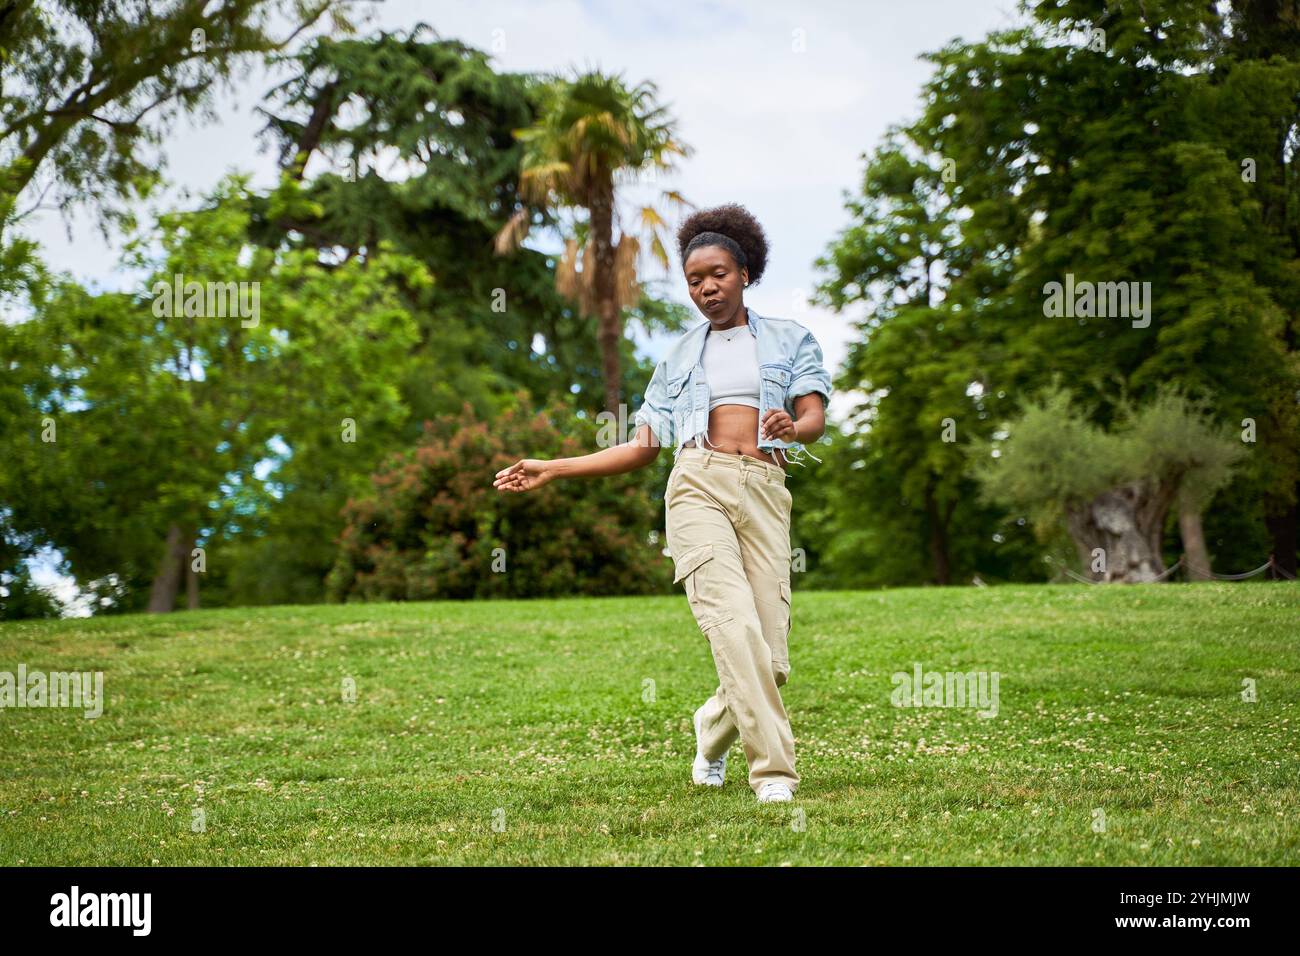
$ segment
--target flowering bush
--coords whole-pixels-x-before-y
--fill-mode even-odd
[[[583,455],[596,450],[597,422],[580,417],[560,399],[531,417],[521,410],[523,394],[493,422],[476,421],[467,402],[462,413],[425,423],[425,434],[415,448],[393,457],[371,480],[371,494],[347,501],[337,560],[326,581],[330,600],[392,600],[628,594],[671,591],[671,560],[661,554],[662,495],[651,490],[655,468],[604,478],[557,479],[529,493],[500,492],[492,485],[496,472],[522,458],[550,459]]]

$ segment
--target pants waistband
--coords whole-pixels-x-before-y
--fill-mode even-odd
[[[784,484],[788,472],[779,466],[748,455],[727,453],[693,446],[684,446],[679,450],[677,462],[685,461],[705,468],[722,466],[742,471],[751,471],[761,475],[767,480]]]

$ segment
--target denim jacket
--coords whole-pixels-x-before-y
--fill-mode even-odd
[[[780,449],[786,460],[804,465],[799,456],[805,453],[820,462],[801,442],[791,442],[761,435],[762,416],[768,409],[782,407],[794,419],[794,398],[812,392],[821,392],[824,410],[832,390],[830,377],[824,367],[821,348],[810,331],[794,320],[763,317],[747,306],[749,334],[755,336],[759,371],[759,425],[755,438],[759,450]],[[707,441],[710,394],[701,359],[710,323],[706,321],[684,332],[657,366],[645,392],[643,405],[634,416],[636,426],[649,425],[661,446],[674,447],[675,461],[686,441],[702,433]]]

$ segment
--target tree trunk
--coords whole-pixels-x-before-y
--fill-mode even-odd
[[[184,567],[185,549],[184,535],[179,525],[173,523],[169,527],[162,555],[152,585],[148,608],[149,613],[166,613],[174,609]]]
[[[1153,491],[1148,482],[1136,482],[1105,492],[1082,507],[1070,509],[1067,514],[1069,531],[1081,554],[1087,555],[1085,568],[1096,581],[1131,583],[1156,581],[1165,569],[1160,555],[1159,542],[1165,518],[1174,493],[1173,485],[1161,483]],[[1093,570],[1092,553],[1097,547],[1103,550],[1105,571]]]
[[[951,584],[951,565],[947,537],[947,521],[942,518],[934,496],[933,489],[928,483],[925,492],[925,508],[930,528],[929,540],[930,552],[936,583],[942,587]],[[947,512],[951,516],[951,507]]]
[[[598,323],[598,341],[601,353],[605,393],[605,407],[611,414],[618,416],[621,393],[621,368],[619,348],[622,338],[615,292],[615,253],[612,234],[613,196],[612,180],[602,182],[592,199],[590,217],[595,272],[593,281]]]
[[[1179,525],[1189,579],[1195,581],[1207,581],[1213,579],[1212,570],[1204,536],[1201,512],[1185,499],[1180,497],[1179,502]]]
[[[1272,541],[1272,559],[1275,566],[1270,569],[1269,576],[1275,580],[1295,580],[1297,568],[1297,510],[1300,506],[1300,482],[1296,489],[1297,498],[1288,505],[1283,505],[1280,510],[1266,512],[1265,522]]]
[[[189,554],[184,557],[185,564],[187,599],[187,610],[197,610],[200,606],[199,574],[193,570],[193,562]],[[193,535],[189,540],[194,541]]]

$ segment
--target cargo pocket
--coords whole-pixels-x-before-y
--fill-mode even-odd
[[[777,686],[783,686],[787,681],[791,670],[789,661],[788,640],[792,625],[792,594],[790,582],[782,579],[779,583],[779,590],[784,621],[783,627],[779,629],[780,637],[771,645],[773,670]]]
[[[715,556],[712,542],[690,549],[676,561],[674,583],[682,581],[692,611],[699,627],[707,635],[709,629],[733,619],[734,613],[727,607],[724,597],[716,579],[716,566],[712,563]]]

